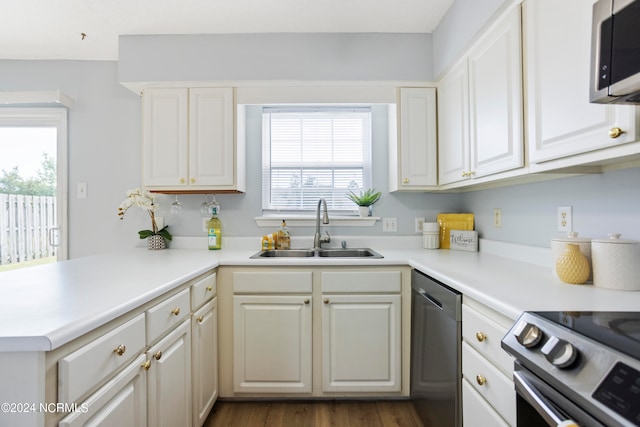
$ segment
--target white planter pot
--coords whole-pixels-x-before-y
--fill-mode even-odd
[[[366,217],[371,216],[371,206],[359,206],[358,208],[360,218],[361,217]]]

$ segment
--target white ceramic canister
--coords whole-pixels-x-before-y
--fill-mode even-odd
[[[424,222],[423,225],[423,248],[428,249],[439,249],[440,245],[440,236],[439,238],[440,231],[440,227],[439,223],[435,222]]]
[[[591,238],[584,238],[586,237],[579,238],[578,233],[573,231],[568,233],[566,237],[560,238],[555,238],[551,240],[552,265],[553,275],[558,278],[557,273],[555,268],[558,258],[566,248],[566,244],[578,244],[580,251],[587,259],[591,271],[587,280],[587,282],[591,282],[593,278]]]
[[[620,234],[610,234],[608,239],[592,240],[593,279],[594,286],[611,289],[633,291],[640,291],[640,242],[633,240],[628,240],[620,239]]]

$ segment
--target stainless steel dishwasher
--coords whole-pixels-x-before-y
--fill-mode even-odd
[[[426,427],[458,427],[462,426],[461,407],[461,305],[462,294],[413,269],[411,278],[412,288],[411,374],[411,398],[418,414]]]

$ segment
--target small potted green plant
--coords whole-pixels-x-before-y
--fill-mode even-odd
[[[363,192],[361,189],[360,194],[353,193],[355,192],[351,191],[347,192],[347,197],[359,206],[359,213],[361,217],[371,216],[371,206],[379,200],[381,196],[381,192],[377,192],[374,188],[370,188]]]

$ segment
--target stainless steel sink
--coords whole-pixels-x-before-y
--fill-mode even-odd
[[[383,258],[383,256],[373,250],[369,248],[347,248],[343,249],[339,248],[333,249],[322,249],[318,250],[318,256],[323,257],[334,257],[357,258]]]
[[[348,248],[344,249],[340,248],[318,249],[320,250],[306,249],[272,250],[260,251],[249,258],[255,259],[268,258],[291,257],[305,258],[306,257],[341,258],[383,258],[383,256],[372,249],[368,248]]]
[[[315,256],[315,252],[310,249],[290,249],[288,250],[271,250],[261,251],[251,256],[252,259],[261,258],[284,257],[311,257]]]

